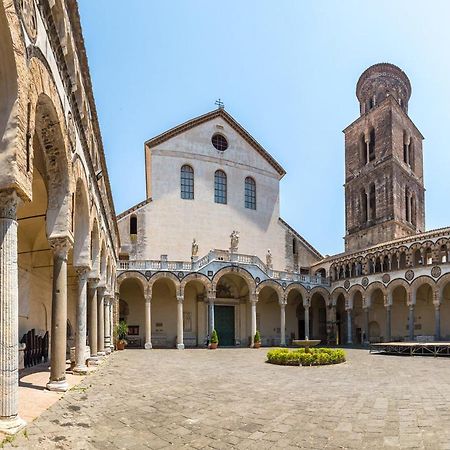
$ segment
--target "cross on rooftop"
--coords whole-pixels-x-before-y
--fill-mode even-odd
[[[215,105],[219,106],[218,107],[218,109],[224,109],[224,102],[222,102],[220,98],[219,99],[215,101]]]

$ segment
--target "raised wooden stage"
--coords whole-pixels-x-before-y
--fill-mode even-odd
[[[388,343],[377,343],[369,344],[369,349],[370,353],[379,353],[403,355],[407,355],[411,356],[418,355],[446,356],[450,356],[450,342],[390,342]]]

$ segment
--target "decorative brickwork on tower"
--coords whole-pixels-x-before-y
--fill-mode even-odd
[[[344,130],[345,138],[345,178],[346,226],[345,247],[347,251],[359,250],[383,242],[422,232],[425,228],[424,209],[423,161],[422,144],[423,137],[407,114],[411,88],[409,79],[402,70],[391,64],[382,63],[369,67],[361,76],[357,84],[356,94],[360,104],[361,116]]]

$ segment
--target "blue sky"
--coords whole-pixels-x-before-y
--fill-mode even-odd
[[[424,145],[427,229],[449,225],[450,130],[450,2],[406,0],[368,2],[345,0],[312,1],[300,0],[228,0],[224,1],[198,0],[78,0],[96,101],[117,214],[145,198],[144,157],[143,145],[144,141],[184,121],[215,108],[214,101],[220,96],[226,108],[288,171],[281,183],[281,215],[324,255],[343,251],[344,221],[344,143],[342,130],[358,117],[359,111],[355,93],[356,81],[365,68],[377,62],[391,62],[401,67],[411,80],[413,90],[408,113],[425,137]]]

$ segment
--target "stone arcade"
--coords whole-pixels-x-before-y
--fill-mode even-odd
[[[14,433],[24,425],[18,414],[18,399],[19,339],[32,328],[38,334],[50,333],[51,374],[46,388],[59,391],[66,390],[66,359],[71,347],[75,348],[75,372],[86,373],[87,356],[95,358],[112,350],[111,332],[113,309],[117,310],[115,273],[119,241],[113,205],[78,14],[75,2],[22,0],[16,2],[5,0],[0,3],[0,153],[1,161],[0,184],[0,295],[0,431]]]
[[[74,348],[74,372],[84,373],[88,362],[97,360],[113,350],[112,329],[120,318],[128,321],[130,345],[142,348],[204,346],[213,328],[218,329],[221,346],[251,346],[256,330],[260,330],[264,345],[289,345],[293,339],[308,337],[339,344],[403,340],[438,340],[450,337],[450,228],[425,232],[422,136],[407,114],[412,85],[398,66],[377,63],[362,74],[356,87],[361,114],[345,131],[346,252],[325,258],[279,216],[279,182],[286,172],[262,146],[219,104],[219,108],[182,124],[146,142],[146,199],[115,218],[115,214],[76,2],[57,0],[0,0],[0,386],[0,431],[14,433],[25,424],[18,415],[19,339],[30,330],[50,336],[51,373],[47,389],[65,391],[66,358]]]

